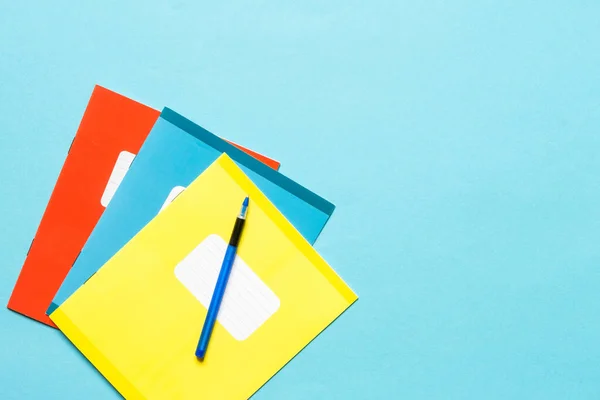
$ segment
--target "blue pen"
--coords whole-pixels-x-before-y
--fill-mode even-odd
[[[195,354],[198,359],[203,360],[206,353],[209,340],[214,326],[227,284],[235,259],[237,249],[242,230],[245,222],[249,200],[247,196],[243,202],[241,210],[236,220],[216,284],[211,300]]]

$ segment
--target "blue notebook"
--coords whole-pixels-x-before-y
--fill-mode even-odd
[[[83,284],[189,184],[208,167],[224,152],[232,158],[281,212],[312,245],[315,241],[335,209],[334,205],[254,158],[166,107],[162,112],[124,178],[54,298],[47,313],[51,313]]]

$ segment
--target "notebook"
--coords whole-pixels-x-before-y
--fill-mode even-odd
[[[45,313],[51,301],[99,218],[110,201],[128,167],[159,115],[158,111],[97,85],[93,91],[82,119],[29,250],[8,304],[8,308],[45,324],[54,325]]]
[[[268,167],[221,139],[166,107],[162,112],[116,194],[92,233],[55,297],[48,310],[49,314],[65,300],[135,235],[141,229],[176,197],[201,173],[224,152],[230,155],[283,214],[310,243],[314,243],[335,208],[331,203],[274,170]]]
[[[127,399],[246,399],[255,392],[357,299],[355,294],[273,204],[227,155],[222,155],[183,192],[77,291],[51,314],[51,319],[120,393]],[[250,204],[236,259],[204,362],[198,361],[194,354],[228,239],[241,203],[246,194],[250,197]]]
[[[53,326],[46,312],[54,296],[100,217],[112,199],[146,137],[159,116],[158,111],[100,86],[96,86],[92,94],[34,238],[8,304],[8,308],[41,322]],[[280,167],[278,162],[247,149],[239,147],[274,168]]]

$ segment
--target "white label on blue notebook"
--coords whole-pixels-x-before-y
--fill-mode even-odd
[[[162,206],[160,210],[159,209],[159,213],[163,211],[178,195],[184,191],[185,187],[181,186],[175,186],[170,192]]]
[[[241,341],[247,338],[278,310],[281,302],[276,295],[252,270],[238,254],[235,260],[218,315],[217,320],[234,338]],[[204,307],[208,308],[226,250],[228,244],[219,236],[215,234],[209,236],[179,263],[175,268],[175,274],[178,279]]]
[[[136,155],[127,151],[121,151],[117,159],[114,167],[112,172],[110,176],[106,187],[101,198],[101,202],[102,206],[107,207],[109,203],[114,195],[129,169]]]

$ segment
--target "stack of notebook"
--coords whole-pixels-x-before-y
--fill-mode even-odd
[[[246,399],[252,395],[357,299],[356,295],[312,247],[335,208],[331,203],[277,171],[280,163],[213,134],[166,107],[160,112],[97,85],[94,90],[45,211],[8,304],[8,308],[50,326],[57,327],[125,398],[182,398]],[[251,201],[247,221],[210,343],[210,356],[200,361],[194,354],[240,202],[247,195]]]

